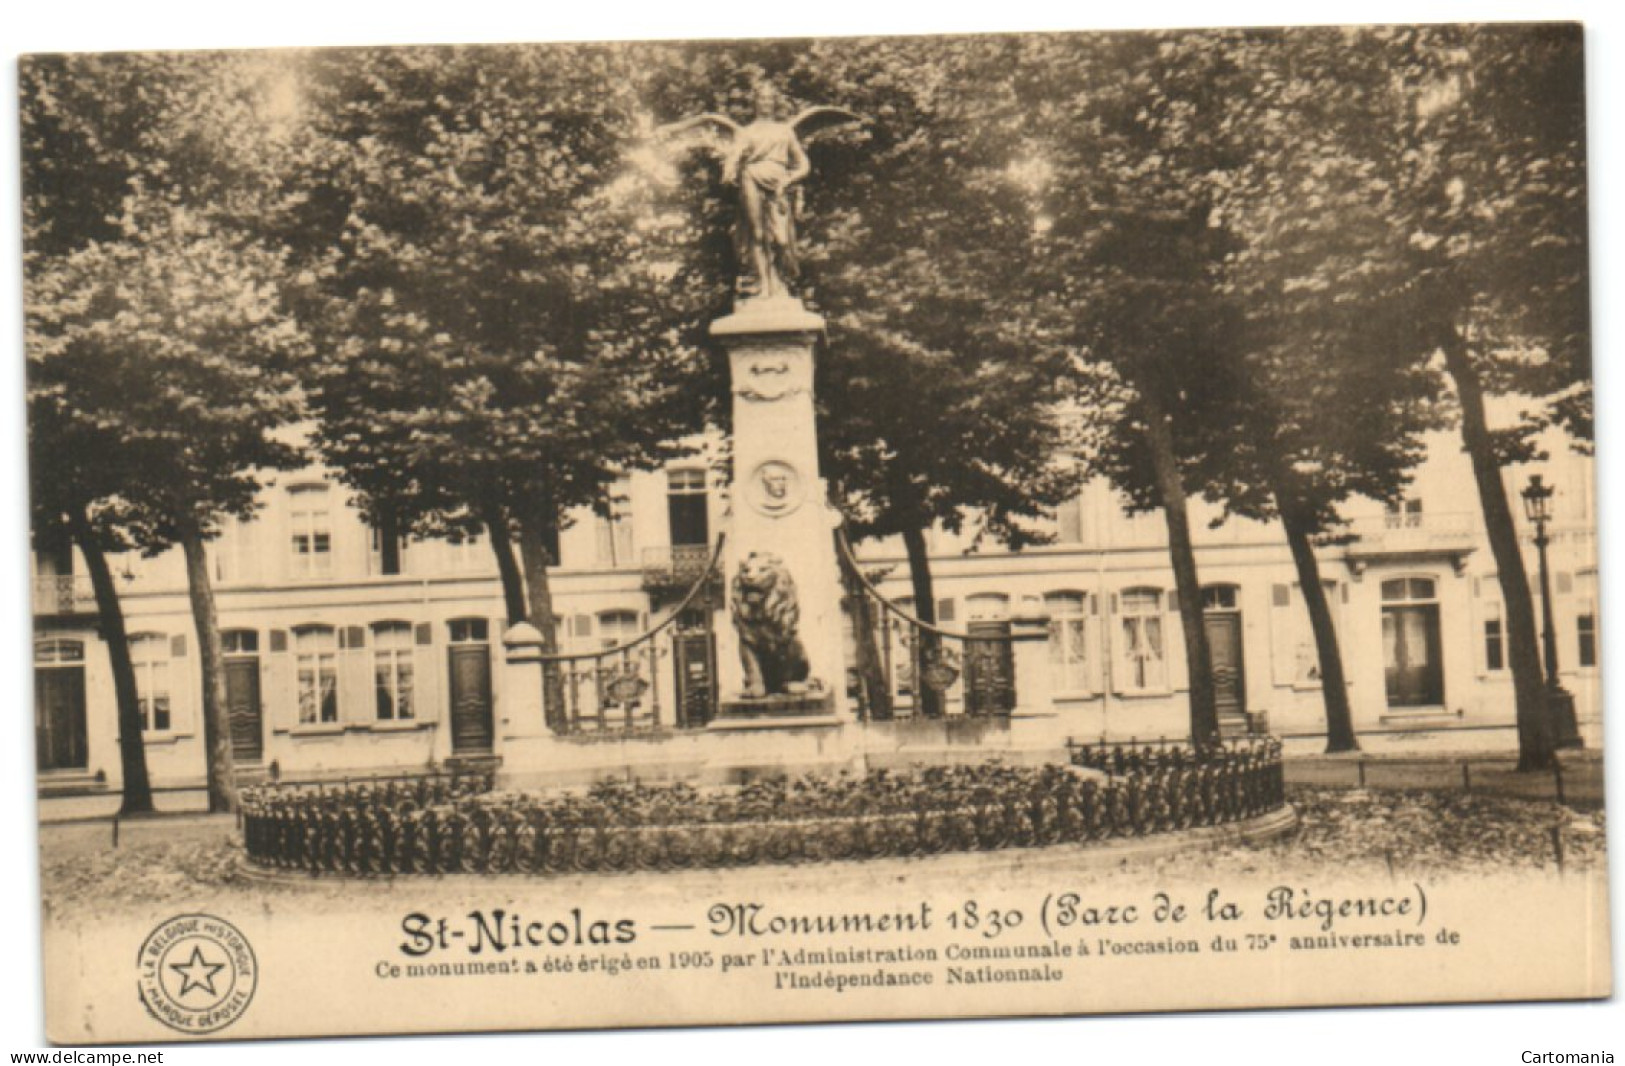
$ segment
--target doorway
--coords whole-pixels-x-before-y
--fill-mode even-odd
[[[1238,587],[1234,585],[1209,586],[1203,590],[1204,622],[1215,694],[1216,709],[1221,721],[1238,721],[1245,718],[1246,700],[1242,616],[1239,608]]]
[[[227,710],[234,760],[240,764],[254,764],[263,760],[263,712],[261,694],[258,632],[253,630],[228,630],[221,633],[224,666]]]
[[[488,621],[480,618],[452,620],[449,624],[449,642],[448,649],[453,753],[460,755],[489,754],[493,749],[492,682]]]
[[[88,748],[86,722],[84,643],[76,640],[48,639],[35,643],[36,764],[39,771],[88,769]]]
[[[1400,578],[1384,581],[1382,587],[1382,632],[1387,702],[1391,708],[1435,707],[1443,705],[1442,644],[1440,634],[1440,615],[1435,582],[1428,578]]]
[[[679,618],[674,628],[673,651],[678,728],[692,729],[706,726],[715,715],[717,704],[716,665],[716,649],[709,608],[690,608]]]

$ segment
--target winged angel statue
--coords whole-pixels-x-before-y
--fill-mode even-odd
[[[720,140],[709,145],[723,157],[725,182],[739,186],[739,210],[735,232],[740,268],[736,291],[742,296],[769,297],[788,295],[786,280],[797,273],[796,223],[800,210],[800,182],[811,170],[802,142],[832,128],[864,121],[857,114],[839,107],[813,105],[786,122],[777,120],[778,95],[771,85],[762,82],[754,96],[755,118],[743,127],[722,114],[703,113],[659,128],[656,134],[667,138],[705,129]]]

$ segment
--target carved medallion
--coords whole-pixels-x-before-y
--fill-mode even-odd
[[[746,493],[748,501],[757,512],[769,517],[781,517],[797,511],[806,495],[802,477],[792,465],[780,460],[768,460],[757,466],[748,479]]]

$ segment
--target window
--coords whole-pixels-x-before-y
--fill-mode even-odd
[[[633,538],[632,519],[628,507],[628,482],[622,480],[616,482],[609,491],[605,504],[606,514],[594,514],[594,521],[597,563],[600,567],[617,568],[631,565],[633,561]]]
[[[668,474],[668,508],[672,546],[710,545],[709,535],[706,472],[702,469],[671,470]]]
[[[47,639],[36,642],[34,660],[37,665],[49,665],[76,664],[84,661],[84,643],[80,641],[59,639]]]
[[[369,574],[388,576],[403,574],[404,544],[396,528],[396,523],[391,522],[370,526],[369,531]]]
[[[1086,595],[1075,592],[1058,592],[1045,595],[1044,604],[1050,618],[1048,644],[1052,689],[1057,692],[1080,692],[1088,689],[1087,620]]]
[[[1232,611],[1237,609],[1237,586],[1231,585],[1206,586],[1202,591],[1203,607],[1205,611]]]
[[[1384,603],[1403,602],[1431,601],[1436,598],[1435,583],[1431,578],[1413,578],[1386,579],[1381,586],[1381,598]]]
[[[1083,515],[1081,498],[1071,498],[1057,507],[1057,543],[1074,545],[1083,543]]]
[[[256,655],[259,650],[258,632],[253,630],[228,630],[221,633],[223,655]]]
[[[248,576],[248,566],[251,560],[251,550],[249,544],[251,524],[238,518],[233,518],[223,524],[220,536],[210,544],[209,553],[214,565],[214,579],[220,584],[230,584],[245,580]]]
[[[1505,669],[1506,644],[1501,602],[1492,600],[1484,603],[1484,628],[1485,666],[1488,671],[1500,671]]]
[[[1422,524],[1422,514],[1423,508],[1421,499],[1407,499],[1389,502],[1386,506],[1385,524],[1388,529],[1400,529],[1419,528]]]
[[[1130,691],[1160,691],[1167,687],[1166,651],[1163,629],[1161,590],[1149,588],[1131,588],[1120,595],[1120,623],[1122,628],[1123,652],[1128,671],[1124,687]]]
[[[483,534],[479,532],[454,534],[447,538],[447,551],[448,568],[456,572],[475,572],[494,564],[494,558]]]
[[[131,638],[129,644],[131,657],[135,670],[139,706],[144,732],[168,732],[172,727],[170,660],[171,642],[167,636],[156,634],[141,634]]]
[[[332,571],[332,538],[330,504],[328,487],[324,485],[311,486],[297,486],[290,489],[290,518],[293,577],[313,577],[330,575]]]
[[[414,651],[412,626],[404,622],[377,623],[372,627],[374,651],[374,674],[377,718],[381,721],[410,720],[414,717]]]
[[[294,630],[299,716],[299,723],[303,725],[335,723],[339,720],[337,677],[337,634],[333,628],[324,626],[307,626]]]
[[[481,618],[454,619],[448,623],[450,642],[454,644],[487,643],[489,639],[489,625],[486,619]]]
[[[1002,621],[1009,617],[1009,599],[1006,595],[995,593],[983,593],[969,596],[966,600],[967,621]]]
[[[613,648],[631,641],[640,635],[641,630],[637,613],[629,610],[613,610],[603,612],[598,615],[598,630],[600,645],[603,649]]]
[[[1585,668],[1595,667],[1597,663],[1597,633],[1595,601],[1590,598],[1581,598],[1577,605],[1576,627],[1578,646],[1578,666]]]

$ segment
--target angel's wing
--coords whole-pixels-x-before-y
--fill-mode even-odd
[[[706,128],[708,132],[720,136],[725,141],[732,141],[742,128],[726,116],[716,113],[703,113],[658,127],[654,131],[656,136],[663,139],[680,135],[701,127]]]
[[[805,141],[833,128],[849,124],[862,124],[865,120],[862,116],[843,108],[831,106],[813,106],[802,111],[791,121],[790,125],[800,139]]]

